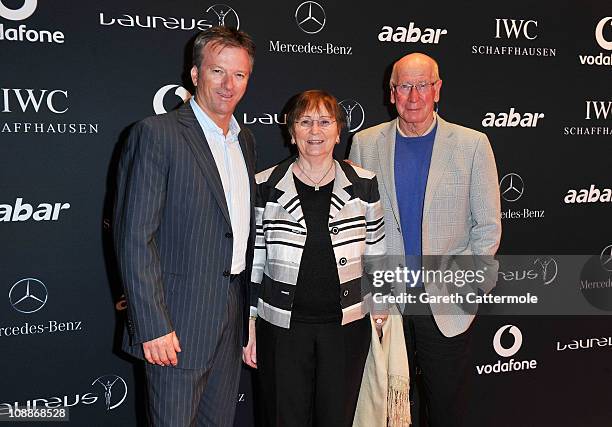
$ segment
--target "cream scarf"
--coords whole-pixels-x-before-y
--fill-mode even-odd
[[[378,337],[373,319],[371,317],[372,331],[372,339],[364,370],[356,411],[352,427],[407,427],[411,424],[409,393],[409,369],[403,329],[402,316],[394,305],[382,329],[383,333],[382,340]]]

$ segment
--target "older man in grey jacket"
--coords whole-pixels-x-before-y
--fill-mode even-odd
[[[359,132],[354,137],[349,158],[377,174],[384,208],[388,253],[398,256],[399,264],[419,268],[421,256],[477,256],[477,267],[487,267],[489,277],[481,291],[488,292],[494,286],[497,266],[492,257],[496,252],[501,239],[500,199],[495,159],[486,134],[444,121],[434,110],[439,99],[442,83],[436,61],[427,55],[413,52],[394,63],[390,84],[391,102],[395,105],[398,115],[396,119]],[[404,324],[412,372],[417,365],[423,373],[424,394],[430,426],[449,426],[460,425],[466,406],[464,386],[469,378],[470,327],[475,317],[475,308],[457,304],[431,304],[425,316],[410,315],[411,307],[405,306]],[[447,295],[453,292],[452,285],[444,287],[426,280],[422,292],[437,295]],[[422,259],[423,267],[431,261]]]

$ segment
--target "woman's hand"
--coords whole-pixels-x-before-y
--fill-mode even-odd
[[[255,319],[249,319],[249,337],[248,342],[246,347],[243,347],[243,362],[249,366],[253,368],[257,368],[256,345],[256,338]]]
[[[378,335],[380,338],[382,335],[382,330],[383,326],[387,320],[388,316],[388,314],[372,314]]]

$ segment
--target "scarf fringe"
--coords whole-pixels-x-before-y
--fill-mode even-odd
[[[388,427],[408,427],[411,423],[409,393],[409,383],[407,378],[395,375],[388,375],[388,389],[387,402],[387,413]]]

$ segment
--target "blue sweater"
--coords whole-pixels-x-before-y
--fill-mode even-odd
[[[417,137],[405,137],[396,132],[394,172],[396,192],[407,264],[408,268],[421,269],[420,258],[422,254],[422,228],[423,208],[426,188],[434,141],[437,129],[437,123],[431,132],[423,136]]]

